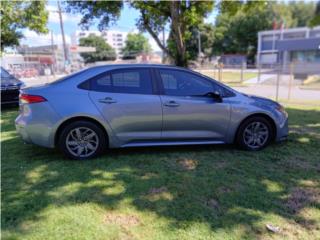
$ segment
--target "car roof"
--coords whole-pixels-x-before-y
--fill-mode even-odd
[[[146,64],[115,64],[101,65],[90,67],[93,68],[104,68],[109,69],[126,68],[144,67],[149,68],[169,68],[178,69],[182,69],[186,70],[188,68],[179,67],[174,65],[160,64],[148,64],[144,63]]]

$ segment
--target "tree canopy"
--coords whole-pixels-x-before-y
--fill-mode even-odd
[[[274,26],[279,29],[281,26],[285,28],[307,26],[315,14],[315,3],[313,2],[308,3],[302,2],[291,2],[287,3],[279,2],[256,2],[249,10],[245,5],[237,4],[239,2],[227,2],[222,8],[216,19],[215,25],[213,49],[212,54],[217,55],[224,53],[239,53],[246,54],[249,58],[249,60],[253,61],[257,50],[257,40],[259,31],[268,30],[272,29]]]
[[[79,54],[83,57],[85,63],[92,63],[98,61],[106,61],[115,60],[116,58],[116,53],[114,49],[108,44],[107,44],[103,38],[92,34],[91,33],[88,37],[82,38],[79,41],[79,45],[82,46],[86,46],[95,47],[97,51],[88,53],[83,53]]]
[[[191,38],[191,34],[188,30],[191,26],[195,26],[203,22],[203,20],[208,14],[212,12],[214,5],[213,1],[130,1],[130,6],[140,11],[140,16],[137,20],[137,25],[140,30],[148,32],[154,39],[162,50],[173,59],[176,64],[180,66],[186,66],[188,61],[186,49],[186,41]],[[101,2],[89,1],[84,2],[78,1],[68,1],[68,5],[67,10],[75,12],[80,12],[83,16],[80,24],[85,27],[88,27],[93,22],[94,18],[99,20],[99,29],[104,29],[108,27],[110,23],[119,17],[123,2],[113,2],[105,1]],[[172,39],[176,46],[176,48],[168,48],[158,37],[168,23],[170,26],[170,32]]]
[[[139,54],[143,53],[147,53],[151,52],[151,47],[148,41],[148,40],[143,34],[139,33],[135,34],[136,33],[129,33],[125,42],[125,46],[122,50],[124,60],[125,59],[133,59]]]
[[[41,0],[37,1],[2,1],[0,5],[1,19],[1,51],[6,47],[14,46],[15,45],[19,45],[19,41],[23,36],[21,30],[26,28],[34,31],[38,33],[47,33],[48,31],[47,27],[46,27],[48,19],[48,13],[45,8],[46,2],[45,0]]]

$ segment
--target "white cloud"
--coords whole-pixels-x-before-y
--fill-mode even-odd
[[[59,23],[60,20],[59,19],[58,8],[55,6],[51,5],[47,5],[46,8],[49,12],[49,23]],[[75,15],[63,12],[62,14],[62,18],[64,22],[70,22],[79,23],[81,19],[81,16],[77,15]]]
[[[28,30],[23,31],[24,37],[25,38],[21,40],[21,45],[25,44],[31,46],[32,46],[51,45],[51,34],[37,34],[36,32]],[[62,44],[62,35],[60,34],[53,34],[53,38],[54,44]],[[66,34],[65,36],[66,40],[66,43],[69,44],[71,43],[71,39],[69,35]]]

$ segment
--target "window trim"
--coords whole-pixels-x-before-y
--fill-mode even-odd
[[[132,94],[151,95],[158,95],[158,90],[154,74],[151,68],[145,67],[131,67],[129,68],[125,68],[111,69],[99,74],[84,81],[77,85],[78,88],[96,92],[114,93],[125,94]],[[92,87],[92,82],[102,77],[107,74],[112,74],[120,72],[130,71],[131,70],[147,70],[151,79],[151,86],[152,90],[151,93],[132,93],[120,92],[108,91],[110,92],[105,91],[101,91],[93,90]],[[88,88],[85,87],[89,86],[88,87]]]

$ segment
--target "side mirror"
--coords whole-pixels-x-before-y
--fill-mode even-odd
[[[223,98],[220,93],[221,92],[215,91],[211,93],[212,98],[216,100],[216,101],[220,103],[223,102]]]

